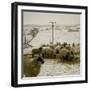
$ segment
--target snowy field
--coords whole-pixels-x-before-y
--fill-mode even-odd
[[[62,42],[72,43],[73,42],[78,43],[80,38],[78,37],[80,37],[79,32],[69,32],[65,30],[63,31],[55,30],[54,33],[54,43],[59,42],[64,43]],[[34,38],[30,44],[34,46],[35,47],[37,47],[43,44],[49,44],[52,39],[52,31],[50,30],[46,30],[48,31],[40,31],[36,37]]]
[[[38,76],[56,76],[60,75],[58,76],[63,75],[80,75],[80,64],[79,63],[75,64],[71,64],[63,63],[59,62],[58,64],[54,59],[49,59],[44,61],[46,62],[41,66],[41,70]]]

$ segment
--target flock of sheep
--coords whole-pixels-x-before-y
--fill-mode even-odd
[[[69,60],[73,60],[75,58],[75,54],[79,53],[77,54],[81,53],[80,52],[79,48],[76,50],[76,47],[79,47],[79,45],[80,44],[76,45],[73,43],[72,45],[70,44],[64,43],[62,44],[58,43],[54,45],[53,44],[49,45],[42,45],[40,48],[32,49],[32,57],[34,57],[36,55],[40,55],[44,58],[50,59],[54,59],[57,58],[55,59]]]
[[[56,59],[60,60],[64,62],[70,61],[71,62],[76,60],[80,60],[80,47],[79,46],[81,45],[77,44],[73,43],[74,44],[67,44],[65,41],[64,43],[60,44],[62,43],[58,43],[53,45],[54,44],[47,45],[43,45],[39,48],[32,49],[32,56],[31,60],[23,60],[25,61],[24,64],[24,73],[26,77],[34,77],[38,75],[40,72],[41,63],[42,65],[45,61],[45,59],[54,59],[54,60]]]

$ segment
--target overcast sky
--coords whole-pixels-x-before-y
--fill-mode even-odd
[[[50,13],[36,12],[31,12],[27,11],[29,12],[25,11],[23,13],[23,24],[25,25],[29,24],[33,24],[40,25],[49,24],[49,22],[53,21],[57,23],[59,25],[71,25],[80,24],[80,14],[71,14],[61,13],[63,14],[59,13]]]

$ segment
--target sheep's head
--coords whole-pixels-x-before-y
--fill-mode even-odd
[[[37,61],[41,62],[41,64],[44,64],[44,60],[40,57],[38,57]]]

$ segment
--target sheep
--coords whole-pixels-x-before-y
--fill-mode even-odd
[[[37,57],[36,57],[31,60],[24,60],[24,71],[25,77],[36,77],[40,72],[41,64],[45,63],[44,62],[43,58],[39,56]]]
[[[38,48],[36,48],[32,49],[32,57],[36,56],[34,55],[39,55],[42,51],[42,47]]]
[[[66,48],[68,47],[63,47],[62,49],[61,47],[60,54],[60,59],[64,61],[69,61],[70,59],[70,61],[74,59],[74,54],[70,47]]]
[[[56,58],[59,59],[60,57],[60,50],[61,46],[59,45],[58,44],[55,48],[55,50],[54,50]]]
[[[42,50],[42,56],[45,58],[54,58],[55,56],[54,49],[49,47],[44,47]]]

